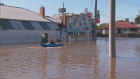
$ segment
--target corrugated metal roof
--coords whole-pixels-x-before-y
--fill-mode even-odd
[[[22,23],[20,22],[22,21],[19,21],[9,20],[11,24],[14,28],[14,29],[19,30],[25,30],[26,29]]]
[[[53,22],[57,23],[58,24],[62,23],[61,22],[60,16],[46,16],[45,18],[50,21]]]
[[[50,29],[47,23],[43,22],[39,22],[39,23],[42,27],[44,30],[50,30]]]
[[[47,17],[43,18],[44,17],[39,16],[39,14],[29,10],[22,8],[10,6],[2,5],[0,5],[0,30],[54,30],[59,28],[59,26],[57,24],[61,23],[60,20],[56,19],[58,18]]]
[[[58,25],[54,23],[47,23],[50,29],[53,30],[59,29]]]
[[[0,5],[0,18],[8,19],[21,20],[35,21],[48,22],[52,22],[48,20],[44,18],[43,19],[40,15],[39,17],[39,14],[23,8],[14,7],[10,6]]]
[[[5,30],[10,29],[8,30],[13,30],[14,28],[10,23],[10,21],[8,20],[4,20],[6,19],[2,20],[0,18],[0,23],[1,29]]]
[[[35,29],[36,30],[43,30],[42,26],[37,22],[30,22]]]
[[[54,30],[59,29],[59,27],[56,23],[50,22],[43,22],[31,21],[27,21],[23,20],[25,21],[21,20],[14,20],[4,19],[0,19],[0,30]]]

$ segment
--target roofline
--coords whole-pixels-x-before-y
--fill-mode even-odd
[[[44,18],[40,16],[39,15],[39,13],[32,11],[31,10],[19,7],[12,6],[4,5],[0,5],[0,6],[4,6],[16,8],[23,9],[34,13],[38,15],[38,16],[42,18],[50,21],[51,22],[58,24],[59,24],[61,23],[57,23],[51,20],[46,18],[47,17]],[[28,21],[41,22],[46,22],[48,21],[42,21],[30,20],[26,20],[16,19],[4,18],[0,18],[1,19],[16,20],[17,22],[18,20],[23,21]],[[49,23],[50,22],[48,22],[48,23]]]
[[[11,19],[0,18],[1,19],[8,20],[21,21],[27,21],[34,22],[38,22],[49,23],[53,23],[57,24],[59,23],[53,22],[49,22],[41,21],[37,21],[27,20],[23,20]]]
[[[44,19],[46,19],[49,20],[49,21],[57,24],[62,24],[49,19],[47,18],[48,16],[46,16]],[[52,18],[52,19],[55,19],[55,18]],[[51,17],[50,18],[51,18]]]
[[[0,19],[9,20],[21,21],[33,21],[33,20],[26,20],[14,19],[4,18],[0,18]],[[44,21],[35,21],[35,19],[34,22],[46,22]]]
[[[20,7],[10,6],[3,4],[5,5],[0,5],[0,6],[4,6],[16,8],[22,9],[35,13],[39,15],[39,13],[35,12],[25,8]]]

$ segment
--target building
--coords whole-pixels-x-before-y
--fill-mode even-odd
[[[92,39],[93,21],[92,14],[91,12],[87,12],[86,10],[86,12],[78,14],[71,13],[67,13],[58,15],[53,16],[55,19],[55,16],[56,16],[59,22],[59,25],[61,22],[60,28],[61,26],[61,36],[62,40],[66,41],[70,41],[83,40],[88,40]]]
[[[71,38],[76,37],[78,39],[83,39],[90,40],[90,39],[92,36],[92,28],[93,24],[92,13],[88,12],[84,13],[78,14],[74,14],[68,15],[67,20],[68,20],[67,23],[68,21],[67,25],[67,29],[65,30],[67,30],[69,39],[73,39]]]
[[[134,24],[139,27],[139,34],[140,32],[140,24]]]
[[[45,16],[45,9],[42,5],[42,7],[40,7],[40,13],[38,13],[31,11],[30,10],[18,7],[9,6],[2,4],[0,4],[0,44],[4,44],[27,43],[39,43],[41,40],[41,34],[44,33],[48,33],[49,40],[55,40],[60,38],[60,31],[55,29],[59,29],[59,27],[57,23],[55,23],[54,19],[52,20]]]
[[[116,22],[116,34],[120,36],[120,35],[124,35],[130,33],[138,33],[139,31],[139,27],[134,24],[132,24],[128,22],[124,21],[125,22]],[[108,36],[109,32],[109,24],[107,24],[99,26],[102,28],[102,32],[103,34],[107,34]]]

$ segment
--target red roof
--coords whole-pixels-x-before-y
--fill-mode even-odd
[[[128,23],[130,22],[116,22],[116,28],[140,28],[134,24]],[[109,26],[107,25],[105,26],[100,26],[104,29],[108,29]]]
[[[140,28],[134,24],[132,24],[128,22],[116,22],[116,28]]]

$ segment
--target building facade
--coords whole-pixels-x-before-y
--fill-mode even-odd
[[[92,39],[93,23],[92,13],[88,12],[84,12],[86,13],[75,14],[71,13],[72,14],[65,14],[59,15],[59,19],[61,20],[61,24],[63,24],[59,27],[61,27],[61,39],[64,41],[73,41],[80,40],[78,41],[83,40],[88,40]]]
[[[60,31],[55,30],[58,29],[60,29],[59,28],[58,24],[51,20],[48,20],[45,16],[45,9],[42,5],[42,7],[40,7],[40,13],[38,13],[22,8],[17,7],[9,6],[2,4],[0,4],[0,44],[7,44],[24,43],[40,43],[41,41],[41,34],[44,33],[48,33],[49,39],[50,40],[55,40],[60,38]]]
[[[140,27],[139,27],[134,24],[132,24],[128,22],[124,21],[125,22],[116,22],[116,35],[119,36],[127,36],[127,34],[134,33],[139,33],[139,29]],[[108,35],[109,33],[109,28],[108,27],[110,26],[107,25],[105,26],[101,26],[102,30],[102,32],[105,36],[105,34]]]

